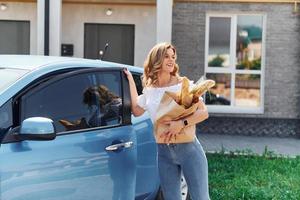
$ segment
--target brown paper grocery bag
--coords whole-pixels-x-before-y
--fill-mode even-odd
[[[168,120],[177,120],[181,118],[183,118],[192,114],[197,110],[198,104],[199,103],[196,103],[190,106],[190,107],[186,109],[182,106],[177,103],[176,102],[171,96],[175,96],[170,92],[166,91],[161,100],[156,117],[156,118],[154,126],[154,130],[155,138],[157,143],[166,143],[164,140],[165,140],[164,134],[166,130],[167,130],[169,125],[167,125],[163,124],[163,121]],[[196,129],[195,125],[184,127],[178,135],[176,135],[176,139],[174,138],[173,138],[169,141],[167,143],[186,143],[191,142],[193,141],[195,137],[195,133]]]

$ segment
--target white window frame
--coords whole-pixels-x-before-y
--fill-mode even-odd
[[[205,40],[205,73],[227,73],[231,75],[231,98],[230,96],[231,101],[230,105],[207,105],[208,111],[212,113],[234,113],[257,114],[264,114],[264,85],[265,59],[265,47],[266,39],[265,41],[266,29],[266,21],[267,15],[264,13],[248,13],[243,12],[227,13],[211,12],[207,12],[206,15]],[[239,70],[235,68],[236,50],[236,38],[237,16],[239,15],[259,15],[263,17],[262,32],[262,44],[261,70]],[[230,46],[230,66],[225,68],[208,67],[209,29],[209,21],[210,17],[229,17],[231,20]],[[235,90],[235,74],[260,74],[260,102],[261,102],[259,107],[248,107],[234,106],[235,96],[234,98]]]

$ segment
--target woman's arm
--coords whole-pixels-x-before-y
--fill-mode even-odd
[[[203,121],[208,118],[208,113],[207,108],[203,102],[203,101],[200,100],[198,103],[198,106],[196,111],[192,114],[184,118],[182,118],[178,120],[169,121],[163,122],[166,124],[170,126],[167,132],[164,133],[167,135],[164,135],[166,143],[172,139],[172,137],[175,137],[176,139],[176,134],[178,134],[185,126],[189,126],[194,125]],[[187,124],[184,123],[185,119]]]
[[[181,122],[184,128],[185,124],[184,126],[184,122],[183,124],[184,120],[186,120],[188,124],[187,126],[189,126],[194,125],[203,121],[207,119],[208,117],[208,113],[207,108],[204,103],[203,101],[199,100],[197,110],[191,115],[187,117],[183,118],[177,121],[181,121]]]
[[[127,77],[129,82],[130,91],[131,99],[131,110],[134,116],[139,116],[141,115],[146,111],[138,105],[137,102],[138,95],[136,87],[132,74],[125,68],[124,70],[123,70]]]

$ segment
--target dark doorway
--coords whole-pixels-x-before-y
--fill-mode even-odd
[[[30,54],[30,22],[28,21],[16,21],[4,20],[0,20],[0,54]]]
[[[107,49],[104,54],[103,60],[127,64],[132,65],[134,64],[134,25],[114,24],[94,24],[86,23],[84,29],[85,32],[84,37],[84,58],[99,59],[102,57],[99,54],[100,51],[104,51],[106,43],[108,45]]]

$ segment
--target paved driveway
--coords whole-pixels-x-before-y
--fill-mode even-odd
[[[268,150],[268,151],[272,151],[276,154],[281,154],[287,156],[294,157],[298,155],[300,156],[300,139],[294,138],[285,138],[271,137],[251,136],[229,135],[207,134],[198,134],[198,137],[205,151],[221,151],[223,145],[223,150],[227,151],[246,150],[250,150],[255,153],[262,154],[265,150],[266,145]]]

